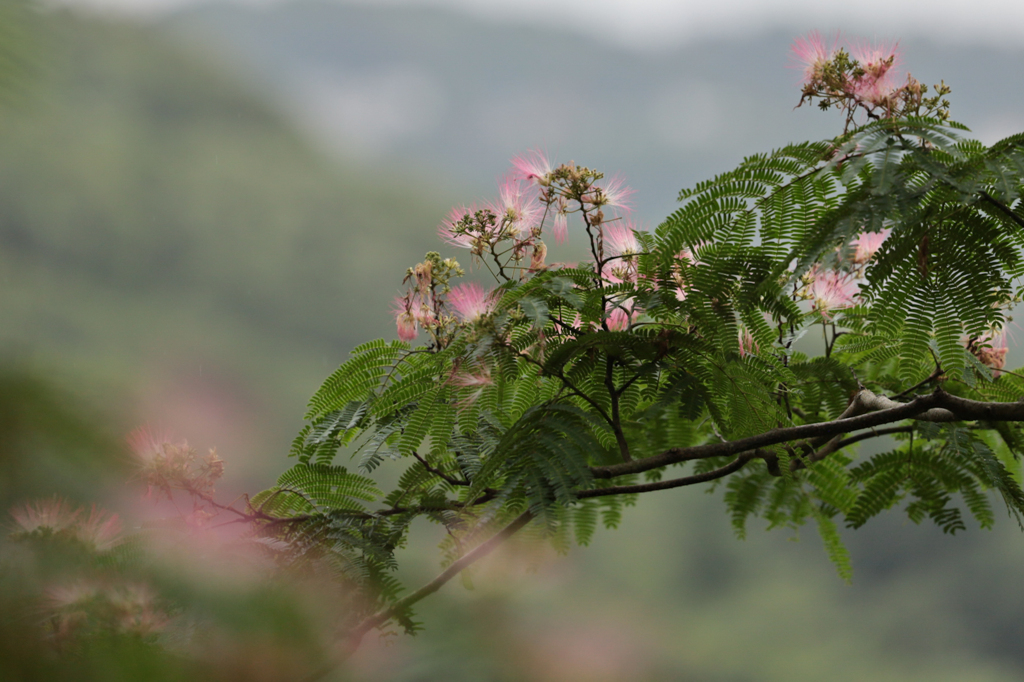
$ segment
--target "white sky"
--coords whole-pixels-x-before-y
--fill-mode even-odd
[[[463,9],[482,16],[526,22],[549,23],[599,35],[638,49],[669,45],[702,35],[742,34],[779,26],[855,32],[875,39],[927,34],[962,43],[980,43],[1024,47],[1024,1],[1016,0],[336,0],[363,4],[430,5]],[[62,4],[84,5],[145,14],[162,11],[202,0],[50,0]],[[265,4],[288,0],[233,0],[249,4]]]

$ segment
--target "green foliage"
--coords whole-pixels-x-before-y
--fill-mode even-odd
[[[430,338],[424,346],[376,341],[358,347],[311,399],[305,427],[291,451],[300,461],[288,480],[258,500],[287,514],[342,519],[361,530],[355,535],[312,533],[355,551],[367,588],[392,597],[390,617],[410,619],[409,603],[372,584],[394,566],[389,559],[412,518],[421,517],[446,528],[445,563],[450,566],[512,519],[527,520],[560,551],[590,541],[599,519],[612,528],[640,492],[707,482],[722,487],[735,532],[743,538],[752,517],[793,530],[812,520],[841,578],[851,580],[852,564],[838,528],[858,528],[883,511],[900,505],[915,524],[929,519],[949,534],[965,528],[963,507],[984,529],[993,525],[992,492],[1020,519],[1024,503],[1020,482],[1021,418],[960,419],[942,410],[846,425],[916,398],[1015,403],[1024,395],[1024,382],[1003,370],[1006,350],[999,345],[1010,308],[1019,300],[1012,282],[1024,273],[1020,190],[1024,137],[1016,136],[990,147],[960,138],[964,127],[941,118],[880,118],[830,141],[798,144],[745,159],[737,168],[680,193],[683,205],[650,235],[610,225],[601,173],[569,163],[537,179],[537,199],[550,212],[574,206],[584,224],[594,261],[570,267],[543,267],[542,225],[524,229],[514,206],[500,213],[486,209],[442,227],[456,244],[461,239],[500,282],[494,292],[430,281],[437,254],[411,269],[399,324],[423,325]],[[401,469],[393,492],[374,498],[368,480],[331,464],[343,451],[366,473],[389,464]],[[859,460],[854,445],[885,434],[897,439],[895,447]],[[275,502],[290,486],[304,489],[293,501]],[[885,408],[869,401],[890,394]],[[383,522],[387,532],[366,529]]]

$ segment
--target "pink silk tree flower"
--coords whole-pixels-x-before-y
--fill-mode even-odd
[[[610,251],[610,255],[617,256],[625,256],[634,255],[640,252],[640,245],[637,239],[635,225],[629,221],[621,221],[605,224],[603,228],[604,240]]]
[[[494,381],[489,368],[484,365],[471,372],[461,371],[454,375],[452,379],[452,383],[460,387],[471,388],[493,385]]]
[[[542,186],[549,184],[552,171],[551,163],[540,150],[530,150],[525,153],[514,157],[511,162],[513,167],[513,177],[537,183]]]
[[[532,272],[536,272],[545,269],[545,261],[547,253],[547,247],[541,240],[534,243],[531,257],[530,270]]]
[[[826,320],[831,320],[831,311],[853,305],[853,298],[857,291],[857,285],[848,274],[830,270],[826,271],[818,270],[813,273],[813,279],[809,286],[808,292],[812,302],[812,308],[816,311]]]
[[[562,210],[558,210],[555,215],[552,231],[553,234],[557,243],[561,244],[567,240],[568,232],[568,223],[567,214]]]
[[[854,84],[853,93],[858,99],[876,106],[884,107],[891,103],[890,98],[896,90],[895,80],[888,74],[876,78],[867,74]]]
[[[416,322],[425,327],[435,323],[436,321],[432,305],[433,296],[419,297],[419,303],[413,305],[411,312]]]
[[[862,265],[870,261],[885,240],[891,233],[891,229],[887,228],[877,232],[863,232],[859,234],[857,238],[851,241],[851,246],[855,247],[855,252],[852,260],[853,264]]]
[[[76,535],[82,542],[90,546],[97,551],[106,551],[116,544],[122,530],[122,524],[117,514],[100,509],[93,505],[88,516],[78,524]]]
[[[623,331],[628,329],[633,319],[639,312],[634,298],[629,298],[619,303],[608,313],[607,322],[608,329],[611,331]]]
[[[80,605],[96,598],[101,592],[101,587],[95,583],[81,580],[73,583],[56,585],[47,588],[44,593],[44,605],[53,610],[60,610]]]
[[[48,530],[52,533],[57,533],[70,529],[78,523],[81,510],[73,508],[71,504],[61,498],[55,496],[49,499],[33,501],[12,509],[10,513],[21,532],[32,533],[38,530]]]
[[[451,245],[464,248],[473,248],[480,235],[467,232],[461,232],[458,227],[466,215],[473,216],[477,210],[477,206],[458,206],[451,209],[448,215],[438,228],[438,235],[442,240]]]
[[[393,312],[396,314],[396,324],[399,337],[402,341],[410,342],[416,339],[418,334],[417,315],[413,310],[413,306],[410,295],[405,296],[395,296]]]
[[[838,40],[838,35],[834,36],[829,45],[818,31],[812,31],[804,38],[797,38],[791,47],[791,56],[795,67],[804,69],[804,83],[809,84],[821,77],[824,66],[834,57]]]
[[[492,292],[487,292],[477,283],[465,283],[452,288],[448,296],[448,302],[459,316],[462,322],[470,324],[489,314],[496,302],[496,298]]]
[[[584,326],[582,320],[581,314],[577,312],[570,326],[560,326],[560,330],[563,335],[568,338],[573,339],[577,338],[576,329],[581,333],[585,333],[593,330],[591,324]]]
[[[458,403],[459,408],[464,408],[473,404],[480,396],[486,387],[493,385],[495,383],[489,367],[483,365],[476,368],[472,371],[460,371],[453,375],[451,382],[456,386],[467,389],[471,389],[469,393],[462,398]]]
[[[1006,356],[1008,352],[1007,334],[1003,332],[996,333],[990,332],[984,335],[975,342],[973,354],[977,357],[980,362],[993,370],[993,376],[998,377],[1001,369],[1005,368]]]
[[[611,284],[618,284],[635,281],[636,277],[636,270],[628,259],[620,259],[616,258],[605,263],[601,270],[601,277],[607,282]]]
[[[897,49],[898,43],[881,42],[873,44],[862,41],[852,47],[851,56],[856,59],[865,73],[854,85],[853,94],[860,99],[876,106],[885,106],[890,97],[896,89],[898,80],[895,69],[900,60],[900,54]]]
[[[622,308],[616,307],[609,315],[607,319],[607,326],[610,331],[623,331],[628,328],[630,321],[630,315],[624,310]]]
[[[759,351],[759,346],[749,330],[745,328],[741,330],[739,337],[739,354],[741,358],[754,354]]]
[[[683,274],[683,263],[693,265],[699,262],[691,249],[685,249],[676,254],[676,259],[680,262],[673,267],[673,280],[676,285],[675,298],[681,302],[686,300],[688,287]]]
[[[499,200],[491,207],[498,219],[499,226],[506,223],[517,236],[528,233],[531,229],[539,225],[543,209],[532,196],[528,196],[520,180],[514,177],[507,177],[499,187]]]
[[[865,41],[859,41],[851,47],[851,55],[865,72],[865,76],[875,80],[879,80],[886,76],[900,63],[901,55],[898,49],[898,42],[878,42],[873,44]]]
[[[585,197],[588,202],[597,208],[610,207],[619,209],[624,212],[628,212],[631,208],[629,198],[635,191],[625,186],[621,178],[613,177],[602,186],[595,186]]]

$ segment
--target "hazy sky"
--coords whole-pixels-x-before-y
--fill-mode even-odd
[[[664,46],[705,34],[734,34],[767,29],[780,25],[827,30],[840,29],[880,38],[895,38],[908,35],[935,34],[940,38],[972,43],[996,43],[1018,47],[1024,46],[1024,3],[1020,0],[606,0],[336,0],[369,4],[413,4],[460,8],[484,16],[536,23],[554,22],[563,27],[571,25],[582,31],[600,34],[617,42],[639,48]],[[61,3],[96,6],[145,13],[164,10],[203,0],[50,0]],[[251,4],[264,4],[288,0],[233,0]]]

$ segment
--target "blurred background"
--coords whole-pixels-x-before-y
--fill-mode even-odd
[[[533,148],[626,178],[642,225],[652,228],[674,208],[677,190],[735,165],[744,155],[839,132],[840,118],[797,105],[799,72],[788,67],[788,44],[809,29],[900,40],[905,67],[924,83],[950,83],[954,116],[987,143],[1024,129],[1024,10],[1008,3],[858,3],[856,9],[825,3],[712,3],[456,0],[431,2],[84,0],[35,4],[3,0],[0,21],[0,498],[4,506],[56,492],[78,499],[130,497],[124,482],[123,434],[144,422],[175,433],[200,447],[215,445],[227,464],[227,493],[264,489],[287,467],[287,445],[300,427],[306,399],[357,343],[377,336],[395,337],[389,307],[407,266],[439,246],[434,230],[451,205],[489,198],[512,155]],[[1006,681],[1024,678],[1024,538],[1012,520],[949,537],[892,513],[848,538],[855,566],[854,585],[841,583],[813,531],[752,531],[746,541],[736,541],[718,498],[690,489],[648,495],[626,514],[623,527],[565,555],[506,553],[479,569],[473,591],[452,583],[419,611],[426,631],[414,638],[369,639],[338,680],[686,680],[741,681],[852,680]],[[438,569],[429,534],[408,549],[410,581],[427,579]],[[556,255],[575,260],[573,241]],[[1024,357],[1011,343],[1010,366]]]

